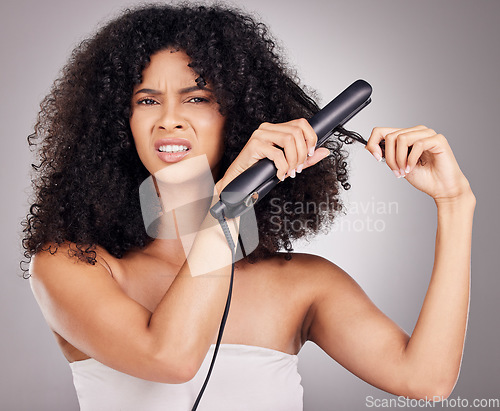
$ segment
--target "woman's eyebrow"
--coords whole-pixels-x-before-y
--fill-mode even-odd
[[[134,94],[144,93],[147,94],[151,94],[156,95],[161,94],[161,91],[156,90],[152,89],[144,88],[135,92]]]
[[[184,94],[189,93],[194,91],[198,91],[200,90],[205,91],[212,92],[212,90],[206,87],[200,87],[197,85],[195,86],[194,86],[183,88],[179,90],[179,94]]]
[[[197,86],[192,86],[180,89],[178,94],[184,94],[189,93],[195,91],[203,90],[204,91],[212,92],[212,90],[206,87],[200,88],[200,87],[196,85]],[[158,90],[146,88],[142,88],[135,92],[134,94],[138,94],[142,93],[156,95],[162,94],[162,92]]]

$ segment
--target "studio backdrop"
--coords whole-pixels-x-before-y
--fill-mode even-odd
[[[498,246],[499,242],[498,191],[500,64],[500,2],[493,0],[429,0],[411,1],[389,0],[313,0],[243,1],[229,3],[253,14],[269,26],[286,60],[308,90],[314,90],[321,107],[356,79],[365,79],[373,86],[372,103],[345,126],[367,138],[375,126],[408,127],[423,124],[446,136],[477,198],[472,243],[472,286],[469,322],[460,377],[450,399],[481,400],[500,399],[500,351]],[[3,337],[0,342],[0,410],[70,411],[79,409],[68,363],[61,353],[18,266],[22,256],[20,222],[27,213],[30,188],[29,174],[32,157],[25,138],[31,133],[40,102],[70,55],[71,49],[127,6],[138,4],[116,0],[47,0],[43,1],[7,0],[0,4],[1,72],[1,160],[2,196],[0,217],[2,222],[1,247],[0,325]],[[432,271],[436,225],[436,208],[431,198],[413,188],[405,179],[396,179],[386,164],[377,162],[359,143],[348,146],[350,190],[342,193],[347,212],[330,231],[309,242],[295,243],[295,251],[320,255],[339,265],[357,281],[377,306],[409,334],[415,326]],[[304,410],[359,410],[392,396],[367,384],[336,363],[314,344],[308,341],[298,355],[304,393]]]

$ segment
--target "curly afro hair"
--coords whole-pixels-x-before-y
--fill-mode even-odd
[[[171,47],[185,51],[192,61],[190,66],[211,84],[226,121],[225,149],[220,169],[220,178],[242,149],[253,132],[263,122],[279,123],[302,117],[309,118],[319,110],[318,105],[300,87],[297,80],[279,57],[276,44],[265,26],[239,10],[226,7],[182,4],[177,6],[163,5],[145,6],[125,11],[76,48],[49,93],[41,103],[34,131],[28,138],[29,145],[37,148],[37,164],[32,164],[34,197],[28,215],[23,222],[25,263],[29,263],[33,255],[42,250],[53,252],[64,242],[72,242],[75,256],[94,265],[96,259],[95,246],[102,246],[113,256],[120,258],[130,249],[144,247],[153,240],[147,235],[142,218],[138,187],[149,175],[138,157],[129,125],[130,103],[134,85],[141,82],[141,74],[155,52]],[[349,142],[349,132],[339,128],[336,135],[344,138],[331,138],[325,145],[332,154],[315,166],[305,169],[299,179],[286,179],[255,207],[260,239],[259,247],[246,258],[251,262],[274,255],[281,249],[285,249],[289,258],[293,240],[311,236],[330,227],[336,214],[342,209],[339,193],[340,184],[348,190],[346,155],[341,145]],[[319,211],[313,207],[295,207],[287,210],[276,203],[281,197],[294,204],[329,203],[328,209]],[[286,219],[303,223],[290,228],[282,225]]]

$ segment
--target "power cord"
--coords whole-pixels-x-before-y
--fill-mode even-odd
[[[235,256],[235,245],[233,240],[226,220],[222,212],[215,216],[220,224],[230,248],[232,257],[232,265],[230,282],[227,300],[220,326],[217,340],[212,359],[207,376],[195,402],[191,411],[195,411],[197,408],[207,385],[212,371],[221,341],[229,310],[231,300],[234,274]]]

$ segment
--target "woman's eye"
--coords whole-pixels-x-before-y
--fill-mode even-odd
[[[191,98],[187,101],[196,104],[206,102],[210,101],[206,99],[201,97],[195,97]]]
[[[156,104],[158,103],[154,100],[150,98],[143,98],[137,102],[137,104],[142,105],[151,105]]]

